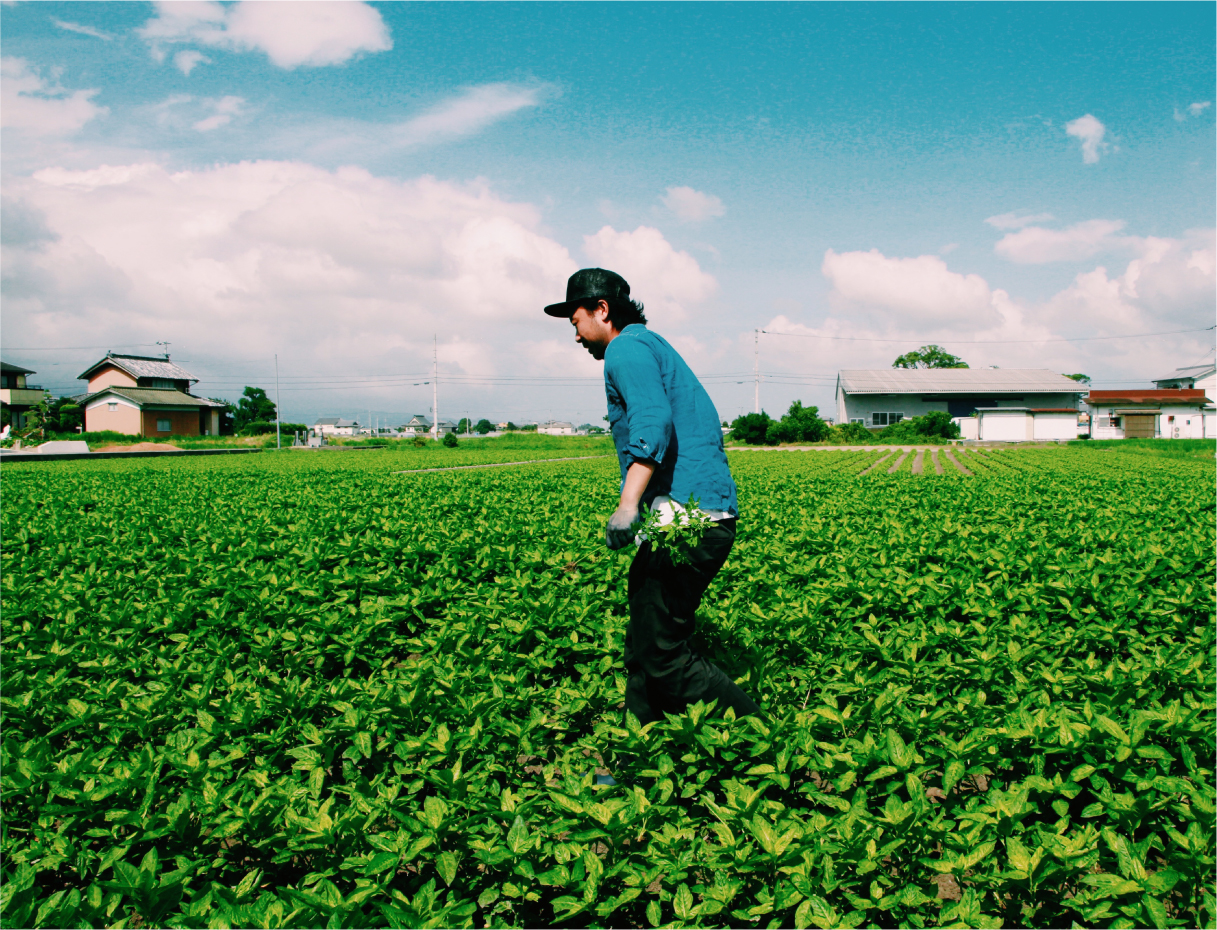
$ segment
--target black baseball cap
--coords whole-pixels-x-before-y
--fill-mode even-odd
[[[630,286],[621,276],[611,271],[599,268],[580,269],[568,279],[566,301],[549,305],[544,308],[545,313],[554,317],[569,318],[579,306],[586,306],[601,299],[629,298]]]

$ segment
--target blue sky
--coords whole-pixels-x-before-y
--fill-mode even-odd
[[[1059,339],[1201,329],[1214,321],[1214,7],[1210,4],[289,4],[13,4],[0,7],[4,37],[5,357],[66,394],[97,347],[167,342],[209,395],[235,397],[245,383],[265,384],[279,353],[287,418],[425,413],[433,334],[439,342],[442,414],[598,422],[604,407],[597,366],[572,344],[567,326],[539,315],[575,268],[600,263],[625,273],[653,319],[704,379],[725,419],[752,407],[753,329],[803,333],[803,337],[761,336],[762,404],[775,414],[797,397],[830,411],[836,370],[879,366],[924,342],[941,342],[974,364],[1084,371],[1111,385],[1138,383],[1211,355],[1212,333],[1068,343]]]

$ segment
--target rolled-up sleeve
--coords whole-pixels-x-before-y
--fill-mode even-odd
[[[622,452],[631,464],[636,461],[649,461],[661,466],[671,445],[674,433],[671,407],[664,387],[659,362],[650,348],[634,340],[618,338],[611,346],[612,351],[606,354],[606,377],[622,399],[628,428],[629,442]]]

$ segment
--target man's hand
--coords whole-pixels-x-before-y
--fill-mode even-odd
[[[637,506],[629,507],[622,504],[609,519],[606,529],[606,545],[611,550],[618,550],[632,542],[636,534],[632,527],[639,520],[639,512]]]

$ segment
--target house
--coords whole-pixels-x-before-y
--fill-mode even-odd
[[[1204,364],[1176,369],[1174,374],[1154,381],[1156,388],[1161,390],[1168,389],[1196,389],[1205,391],[1208,396],[1212,397],[1217,396],[1217,366],[1213,362]]]
[[[0,407],[10,412],[12,426],[17,429],[24,428],[27,424],[27,415],[29,410],[41,402],[47,393],[41,386],[27,384],[27,376],[37,372],[0,361]]]
[[[408,436],[418,436],[431,434],[433,430],[433,423],[426,415],[414,415],[408,422],[401,427],[401,431]],[[439,435],[456,432],[456,424],[446,419],[440,419],[439,424]]]
[[[953,417],[969,417],[979,409],[1020,408],[1034,416],[1072,412],[1076,418],[1079,396],[1088,392],[1086,387],[1058,373],[1043,369],[907,369],[843,370],[839,372],[837,384],[837,422],[857,422],[869,428],[879,428],[933,411],[946,411]]]
[[[318,418],[312,428],[315,434],[323,436],[352,436],[359,430],[360,424],[355,420],[348,420],[338,417],[333,418]]]
[[[75,399],[85,409],[85,431],[92,432],[106,430],[149,437],[177,435],[182,436],[219,435],[220,410],[226,405],[192,395],[189,388],[199,380],[172,362],[169,357],[149,357],[108,353],[105,357],[76,377],[88,382],[88,391]]]
[[[1088,435],[1093,439],[1155,438],[1213,438],[1217,433],[1207,412],[1214,406],[1204,390],[1192,388],[1160,390],[1093,390],[1084,399],[1091,412]]]
[[[538,434],[553,435],[575,435],[575,429],[572,423],[564,421],[548,421],[545,423],[538,425],[537,430]]]
[[[1204,391],[1209,400],[1203,411],[1204,438],[1217,438],[1217,407],[1213,402],[1217,397],[1217,365],[1213,362],[1176,369],[1174,375],[1153,382],[1158,389],[1196,389]]]

